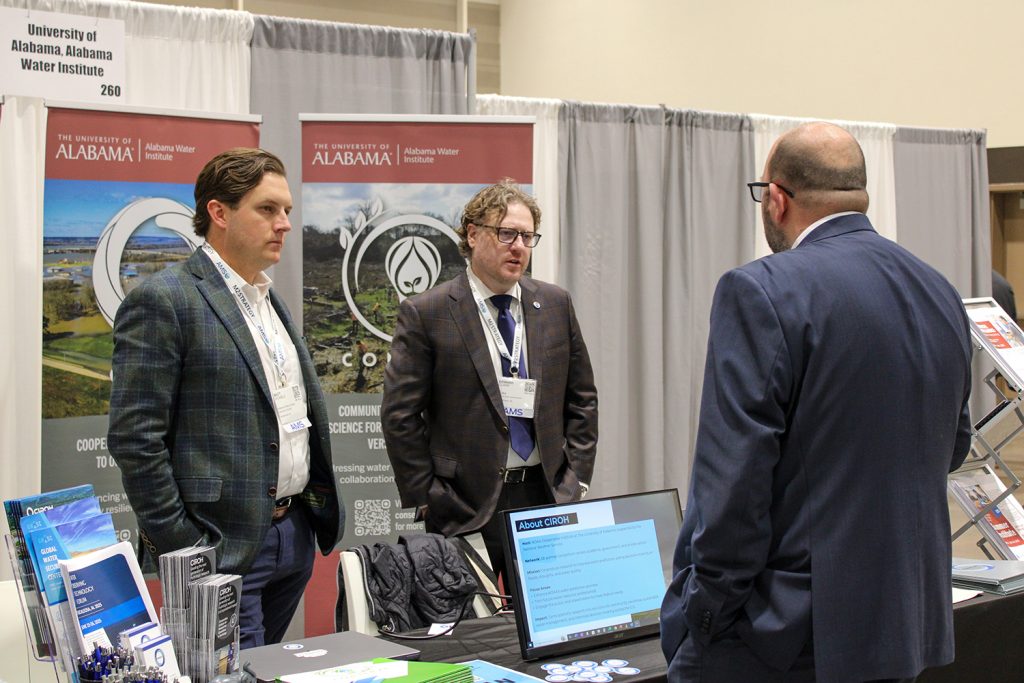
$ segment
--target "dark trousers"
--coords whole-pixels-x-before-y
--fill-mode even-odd
[[[553,503],[553,497],[545,481],[531,481],[514,484],[504,484],[493,516],[480,531],[495,575],[499,575],[508,593],[508,579],[503,547],[504,520],[500,511]]]
[[[813,649],[809,646],[801,653],[788,671],[781,672],[767,665],[735,634],[727,632],[719,639],[704,647],[688,636],[684,639],[668,666],[667,679],[673,683],[814,683],[815,677]],[[864,683],[912,683],[914,678],[868,681]]]
[[[240,617],[240,648],[244,649],[281,642],[301,599],[312,572],[315,552],[314,535],[305,506],[296,499],[287,515],[272,523],[261,548],[250,570],[243,578]]]

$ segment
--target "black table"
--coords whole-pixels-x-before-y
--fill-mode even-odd
[[[1011,596],[982,595],[954,606],[956,661],[947,666],[927,670],[918,677],[917,683],[1019,683],[1024,680],[1024,592]],[[422,641],[397,641],[421,649],[423,661],[458,662],[479,658],[544,680],[546,673],[540,665],[549,662],[569,663],[574,660],[624,659],[642,672],[638,676],[614,677],[621,682],[666,682],[666,666],[657,636],[628,641],[599,649],[525,663],[520,654],[514,618],[508,615],[483,619],[473,619],[462,622],[453,635]]]
[[[657,635],[620,643],[598,649],[527,662],[521,658],[515,623],[513,616],[500,615],[493,617],[467,620],[460,623],[452,635],[421,641],[396,641],[421,650],[421,661],[462,662],[474,659],[480,659],[543,679],[548,673],[541,668],[542,664],[553,662],[568,664],[576,660],[591,660],[599,662],[606,659],[623,659],[628,661],[630,666],[640,669],[640,674],[629,676],[614,676],[617,681],[630,683],[647,682],[665,682],[667,669]]]

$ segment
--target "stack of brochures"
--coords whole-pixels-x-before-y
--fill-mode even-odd
[[[323,670],[279,677],[279,683],[359,683],[371,681],[385,681],[389,683],[473,683],[474,677],[469,666],[462,664],[454,664],[395,660],[379,658],[368,661],[355,663]]]
[[[207,546],[185,548],[162,554],[159,558],[160,575],[164,604],[161,610],[161,620],[165,634],[171,636],[174,648],[185,659],[185,653],[188,652],[187,640],[191,635],[191,623],[188,613],[191,585],[215,573],[216,567],[215,548]],[[183,673],[189,674],[189,666],[183,661]]]
[[[194,683],[204,683],[217,675],[238,671],[239,633],[238,627],[242,582],[242,576],[231,574],[211,574],[192,583],[189,588],[189,618],[191,626],[191,638],[188,642],[187,648],[192,659],[188,672]]]
[[[986,512],[976,523],[981,532],[1001,557],[1024,560],[1024,509],[1012,495],[1005,497],[995,506],[990,503],[1006,491],[1006,487],[988,464],[978,468],[956,471],[948,477],[948,488],[968,517],[973,517],[980,512]]]
[[[93,496],[94,491],[91,484],[4,501],[4,506],[10,532],[9,549],[15,564],[15,575],[23,595],[23,603],[28,611],[27,617],[33,652],[39,659],[59,655],[59,649],[50,630],[46,601],[42,593],[42,587],[38,583],[31,556],[21,526],[21,519],[25,516],[47,511],[55,507]]]
[[[952,558],[952,581],[954,586],[961,588],[984,591],[1004,595],[1015,593],[1024,590],[1024,561],[990,560],[973,560],[961,558]]]

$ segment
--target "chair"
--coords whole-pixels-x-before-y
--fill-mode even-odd
[[[342,550],[339,556],[338,589],[338,602],[336,606],[335,623],[336,631],[348,630],[371,635],[378,635],[378,627],[371,617],[362,562],[355,550]],[[459,551],[478,583],[480,592],[497,594],[496,580],[489,564],[480,534],[475,534],[468,537],[448,539]],[[502,605],[500,599],[477,594],[473,599],[473,616],[478,617],[492,616]]]

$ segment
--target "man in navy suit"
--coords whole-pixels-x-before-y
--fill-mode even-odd
[[[140,544],[153,556],[197,544],[216,545],[217,571],[243,575],[240,622],[242,649],[281,641],[310,577],[316,545],[327,555],[340,539],[344,526],[344,510],[333,470],[326,405],[308,349],[264,270],[278,262],[288,231],[292,200],[281,160],[264,150],[242,148],[225,151],[207,163],[196,180],[194,230],[207,241],[188,260],[158,272],[128,294],[116,313],[114,328],[113,376],[108,443],[139,524]]]
[[[847,131],[827,123],[809,123],[781,136],[770,153],[761,182],[749,184],[754,200],[761,202],[766,237],[775,254],[726,273],[718,284],[713,303],[702,403],[688,505],[674,560],[674,577],[662,605],[662,642],[671,681],[742,682],[805,681],[836,683],[912,679],[923,669],[953,661],[950,542],[945,475],[962,463],[970,445],[969,396],[971,351],[967,319],[958,293],[939,273],[874,230],[864,214],[868,206],[864,155]]]

